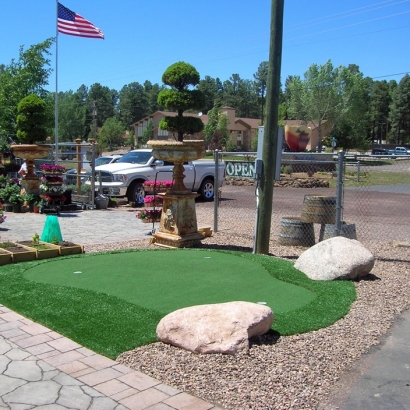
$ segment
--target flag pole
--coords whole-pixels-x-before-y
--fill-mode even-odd
[[[54,162],[57,166],[58,162],[58,0],[56,0],[56,68],[55,73],[56,77],[55,90],[55,157]]]

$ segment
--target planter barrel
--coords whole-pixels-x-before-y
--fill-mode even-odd
[[[315,245],[314,227],[312,223],[303,222],[300,217],[282,217],[281,222],[280,228],[280,232],[278,238],[278,244],[286,246],[300,246],[309,247]]]

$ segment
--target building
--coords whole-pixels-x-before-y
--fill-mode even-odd
[[[235,109],[231,107],[222,107],[220,110],[220,114],[225,114],[228,118],[228,132],[238,150],[244,150],[249,151],[251,148],[251,141],[257,137],[258,128],[260,125],[260,119],[240,118],[235,116]],[[149,123],[152,121],[154,134],[154,139],[165,140],[172,139],[173,135],[167,131],[158,129],[159,123],[164,116],[176,116],[177,112],[158,111],[150,115],[133,124],[136,138],[136,144],[140,140]],[[208,121],[208,115],[184,113],[184,116],[200,117],[203,122],[206,125]],[[193,136],[194,139],[204,139],[204,133],[201,132]]]

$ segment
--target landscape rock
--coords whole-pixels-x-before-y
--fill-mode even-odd
[[[266,334],[272,325],[274,318],[272,310],[266,306],[248,302],[237,301],[218,304],[199,305],[180,309],[169,314],[160,321],[157,327],[157,336],[161,341],[190,351],[194,353],[215,353],[234,354],[241,350],[249,348],[249,337]]]
[[[369,274],[374,266],[375,259],[372,253],[358,241],[339,236],[328,239],[318,243],[302,253],[295,263],[295,268],[306,274],[310,279],[317,280],[356,279],[360,278]]]

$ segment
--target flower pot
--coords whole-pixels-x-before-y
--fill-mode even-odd
[[[33,205],[33,213],[39,213],[40,211],[40,207],[36,205]]]
[[[15,213],[21,213],[21,204],[19,203],[17,204],[12,204],[12,211]]]
[[[9,203],[4,203],[3,206],[3,211],[8,212],[13,212],[13,205]]]
[[[160,218],[153,219],[149,218],[151,219],[142,219],[140,220],[144,223],[147,223],[160,222]]]

